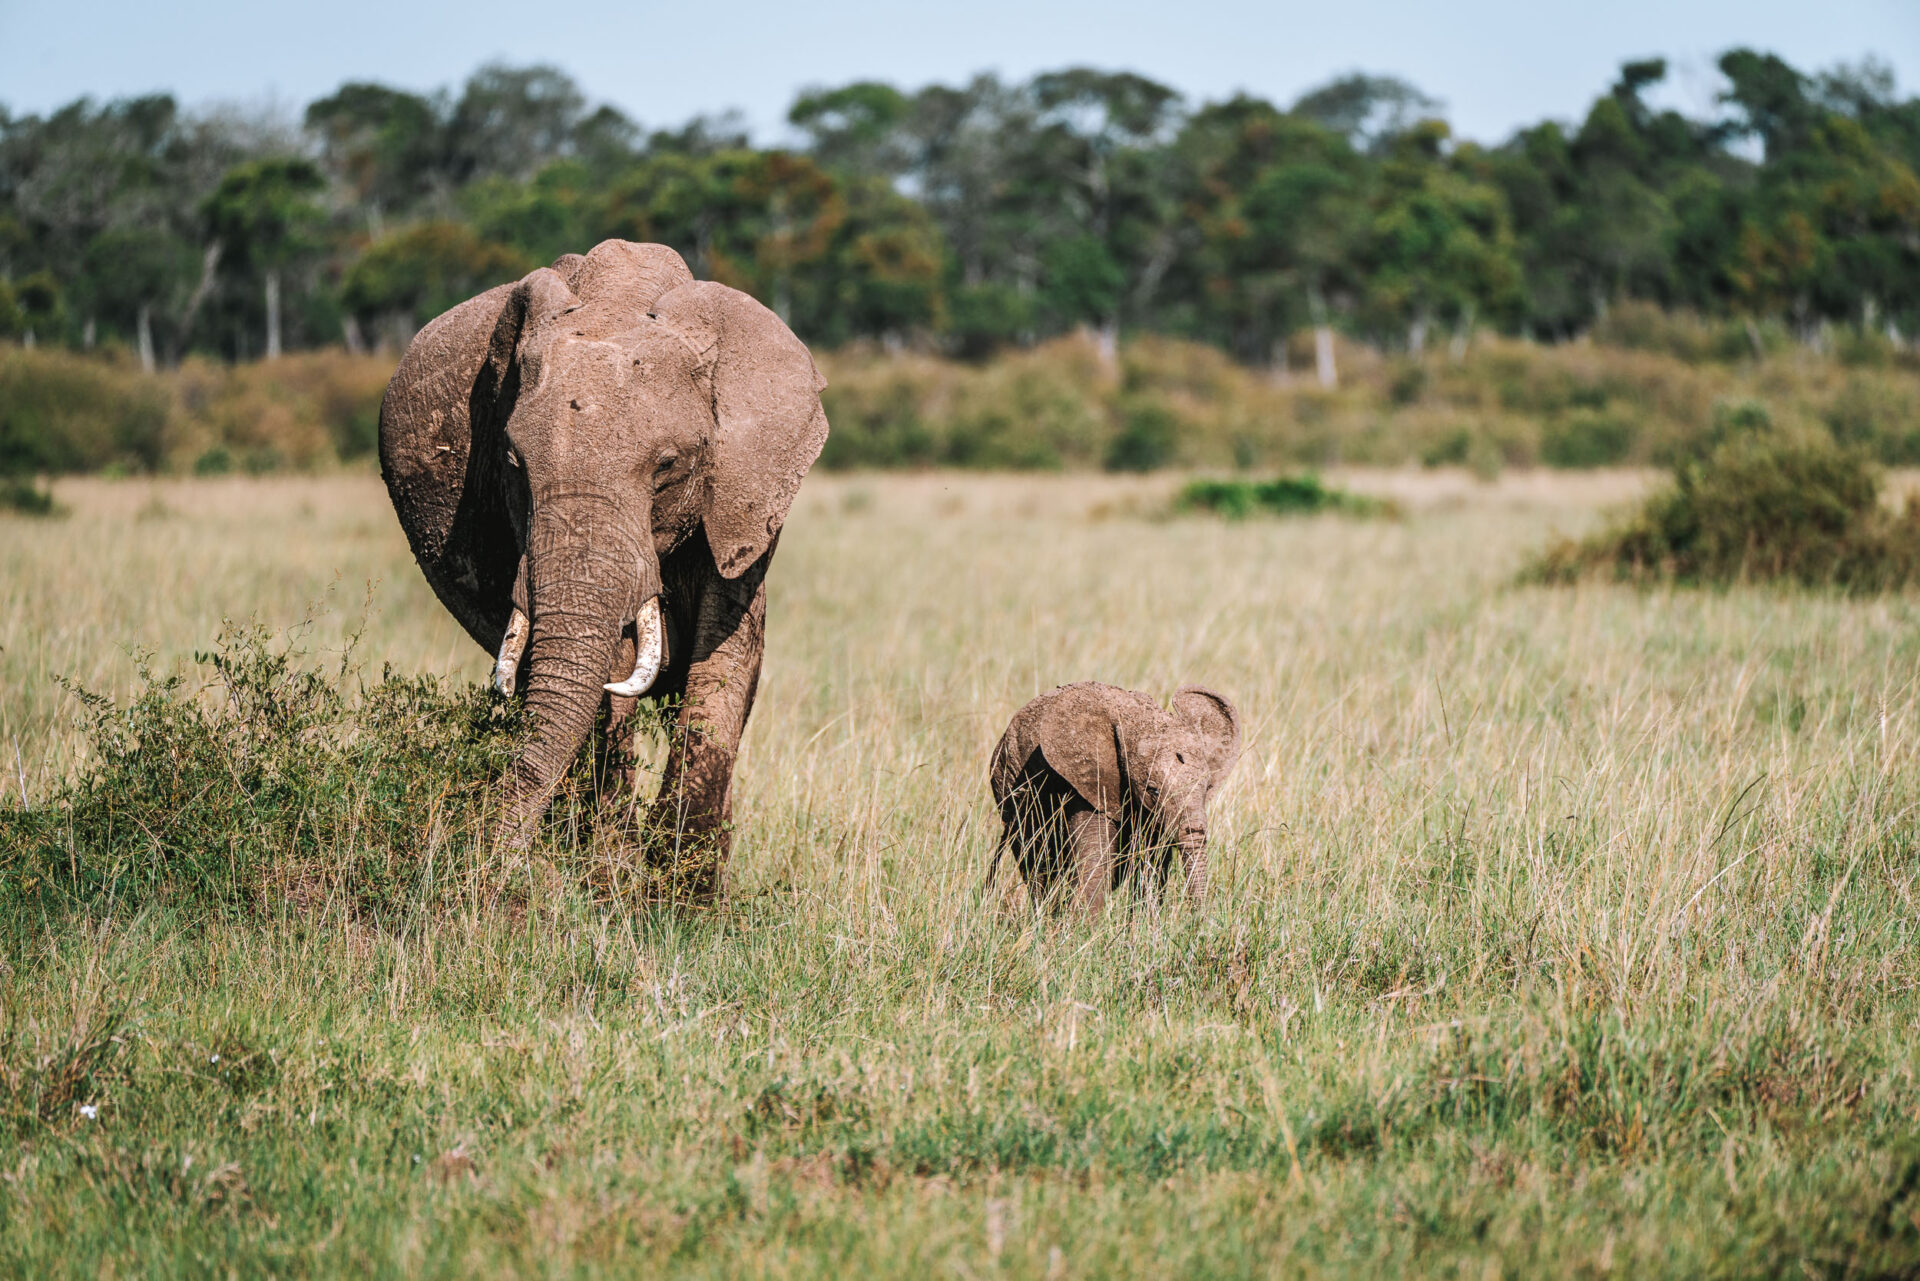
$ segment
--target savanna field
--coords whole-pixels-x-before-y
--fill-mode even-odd
[[[475,690],[489,664],[428,593],[373,476],[61,481],[54,518],[0,517],[0,957],[0,1272],[15,1275],[575,1276],[1914,1275],[1920,1266],[1920,953],[1916,953],[1920,596],[1793,589],[1519,585],[1538,550],[1643,491],[1646,473],[1373,472],[1339,478],[1401,514],[1238,520],[1168,515],[1171,478],[814,475],[803,488],[771,572],[767,667],[739,768],[729,899],[712,913],[648,905],[623,860],[561,804],[531,862],[502,864],[482,837],[512,718]],[[1212,808],[1216,894],[1204,908],[1120,898],[1094,926],[1033,915],[1012,877],[982,886],[998,827],[985,782],[988,753],[1015,708],[1056,683],[1094,677],[1166,695],[1185,680],[1221,688],[1240,706],[1247,751]],[[55,677],[117,701],[92,708]]]

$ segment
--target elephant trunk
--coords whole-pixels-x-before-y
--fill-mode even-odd
[[[611,511],[584,519],[578,511],[544,511],[536,504],[527,553],[531,615],[527,641],[526,706],[532,722],[532,736],[517,764],[511,788],[505,840],[518,849],[530,843],[537,822],[589,733],[603,699],[623,630],[660,592],[661,576],[650,538],[620,535]]]
[[[1206,830],[1202,828],[1196,832],[1190,829],[1182,832],[1178,839],[1185,875],[1186,892],[1190,903],[1196,907],[1204,903],[1209,890],[1210,880]]]

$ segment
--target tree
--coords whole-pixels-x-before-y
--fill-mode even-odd
[[[583,119],[585,99],[573,80],[557,68],[541,65],[517,68],[495,62],[483,67],[468,80],[447,124],[449,169],[454,182],[463,184],[488,175],[523,180],[532,176],[547,161],[573,154],[576,129]]]
[[[351,82],[307,107],[304,118],[307,129],[320,139],[322,161],[334,183],[363,215],[368,232],[378,237],[386,217],[407,212],[449,184],[446,127],[437,104],[419,95],[366,82]]]
[[[512,248],[482,240],[466,227],[449,221],[421,223],[378,241],[356,260],[342,283],[342,303],[361,324],[385,328],[398,348],[410,340],[418,324],[493,286],[515,280],[534,268],[533,260]]]
[[[808,152],[825,167],[849,175],[895,177],[909,170],[914,160],[911,144],[902,129],[912,110],[912,102],[896,88],[878,82],[862,81],[831,89],[804,90],[788,113],[788,122],[804,131],[809,137]]]
[[[1404,326],[1409,351],[1418,355],[1432,322],[1448,320],[1465,325],[1483,318],[1497,322],[1511,317],[1520,301],[1520,274],[1505,206],[1498,190],[1472,178],[1444,152],[1450,135],[1443,122],[1429,121],[1403,134],[1381,168],[1357,256],[1367,276],[1367,309],[1379,330]]]
[[[1443,105],[1404,80],[1390,76],[1374,76],[1356,72],[1343,75],[1301,96],[1293,105],[1289,114],[1311,121],[1340,136],[1357,150],[1377,150],[1421,119],[1435,115]]]
[[[263,291],[265,354],[270,359],[282,354],[281,306],[283,277],[290,267],[296,266],[319,249],[318,234],[325,216],[313,197],[326,186],[323,176],[313,162],[295,158],[274,158],[249,163],[231,169],[202,207],[208,231],[224,249],[223,260],[231,273],[256,281]]]

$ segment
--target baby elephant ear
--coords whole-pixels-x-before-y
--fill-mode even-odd
[[[1087,803],[1117,819],[1122,812],[1129,787],[1127,751],[1118,722],[1101,693],[1081,687],[1066,687],[1040,704],[1033,734],[1048,765]]]
[[[1236,710],[1226,697],[1205,687],[1190,685],[1180,687],[1172,699],[1174,715],[1211,746],[1211,786],[1216,787],[1231,773],[1240,752],[1241,740]]]

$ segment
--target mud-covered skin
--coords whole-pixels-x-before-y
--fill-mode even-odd
[[[988,778],[1003,820],[1002,849],[1010,849],[1036,903],[1047,903],[1067,889],[1083,915],[1098,914],[1109,892],[1134,876],[1150,873],[1157,886],[1165,886],[1175,849],[1185,864],[1187,893],[1198,904],[1208,892],[1207,802],[1237,761],[1240,744],[1237,714],[1224,696],[1199,686],[1181,686],[1169,712],[1147,695],[1096,682],[1063,685],[1032,700],[1015,714],[993,755]]]
[[[757,683],[763,641],[765,572],[784,517],[827,432],[818,376],[804,345],[770,312],[739,291],[696,281],[667,247],[610,241],[457,306],[421,331],[402,360],[382,404],[380,457],[396,511],[432,589],[478,644],[496,651],[516,606],[532,620],[515,685],[524,691],[535,728],[514,776],[505,840],[523,845],[604,703],[614,726],[603,761],[630,784],[633,772],[620,762],[636,699],[608,696],[602,686],[632,671],[635,614],[657,595],[666,622],[668,662],[648,694],[682,699],[667,774],[649,826],[667,853],[696,843],[712,867],[703,892],[716,893],[727,847],[732,767]]]

